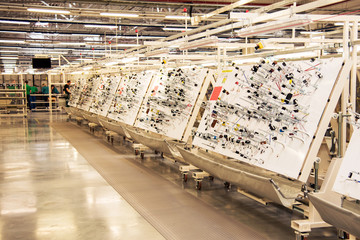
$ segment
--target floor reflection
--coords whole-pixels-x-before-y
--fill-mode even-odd
[[[30,113],[27,119],[0,119],[0,215],[0,239],[122,239],[164,239],[161,235],[146,221],[111,187],[105,181],[72,146],[49,126],[49,115],[45,113]],[[65,115],[59,114],[52,117],[52,121],[61,121],[65,120]]]

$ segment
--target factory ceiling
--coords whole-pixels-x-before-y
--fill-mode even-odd
[[[238,1],[220,0],[195,0],[191,1],[173,0],[134,1],[118,0],[95,1],[83,0],[66,1],[46,0],[42,1],[36,0],[23,1],[17,0],[0,1],[0,72],[20,72],[28,69],[34,56],[44,55],[51,56],[54,60],[54,64],[58,64],[60,55],[65,57],[59,62],[62,64],[80,59],[93,58],[103,58],[110,50],[119,52],[132,47],[171,36],[180,32],[227,19],[234,13],[256,12],[264,9],[269,13],[288,8],[295,4],[299,6],[314,1],[293,1],[289,0],[283,1],[265,0],[243,1],[245,4],[219,13],[200,21],[196,26],[187,18],[205,15],[235,3]],[[301,13],[336,15],[349,14],[360,15],[360,0],[347,0],[309,10]],[[331,22],[321,22],[312,24],[296,31],[297,36],[301,30],[335,31],[342,28]],[[233,34],[233,30],[219,33],[217,37],[242,43],[244,39]],[[293,34],[289,31],[279,31],[264,37],[284,37]],[[253,42],[260,38],[256,36],[249,38],[249,42]],[[280,3],[277,7],[272,7],[276,3]]]

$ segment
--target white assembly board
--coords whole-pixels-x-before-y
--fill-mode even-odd
[[[359,126],[355,126],[354,131],[343,159],[333,188],[334,191],[346,196],[348,196],[360,200],[360,149],[359,145],[360,141],[360,131]]]
[[[76,107],[78,103],[83,87],[86,81],[85,77],[84,75],[80,75],[74,80],[74,84],[75,85],[71,86],[71,93],[69,101],[69,106],[74,107]]]
[[[292,62],[261,61],[260,63],[250,66],[232,67],[222,70],[218,77],[193,141],[194,145],[267,169],[292,178],[298,178],[300,172],[322,114],[342,64],[343,60],[338,59],[311,60]]]
[[[207,75],[208,69],[190,68],[177,68],[175,69],[162,69],[158,71],[154,77],[135,124],[135,126],[173,138],[180,140],[181,139],[186,128],[191,114],[198,96],[203,83]]]
[[[85,111],[89,111],[90,107],[92,103],[92,100],[94,96],[96,91],[95,91],[100,83],[101,79],[101,75],[97,74],[95,74],[90,77],[86,79],[86,82],[83,87],[78,103],[77,108],[81,109]]]
[[[89,110],[92,114],[93,113],[103,116],[106,116],[107,114],[113,99],[120,80],[120,74],[103,74],[102,76],[99,84],[95,90],[92,100],[92,102]]]
[[[133,125],[145,95],[154,73],[153,71],[145,71],[138,73],[129,73],[123,76],[122,77],[117,89],[116,90],[112,99],[111,105],[108,111],[107,117],[130,125]]]

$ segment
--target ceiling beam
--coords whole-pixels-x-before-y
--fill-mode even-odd
[[[202,21],[204,21],[214,16],[224,12],[229,11],[233,9],[251,2],[255,0],[241,0],[229,5],[228,5],[206,14],[202,16],[196,16],[191,18],[192,25],[197,25]]]

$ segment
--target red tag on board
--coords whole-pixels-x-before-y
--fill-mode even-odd
[[[218,98],[221,92],[222,88],[221,86],[217,87],[214,87],[213,91],[210,98],[210,101],[218,100]]]

